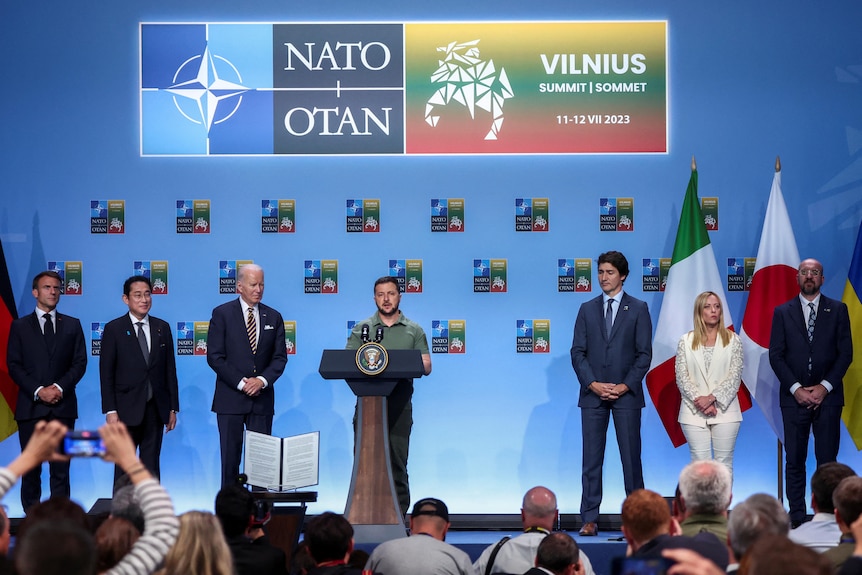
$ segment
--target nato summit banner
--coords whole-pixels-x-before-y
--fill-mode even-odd
[[[140,28],[141,155],[146,156],[307,155],[667,153],[667,22],[616,22],[434,23],[141,23]]]

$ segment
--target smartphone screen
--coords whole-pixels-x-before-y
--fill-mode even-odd
[[[98,432],[96,431],[71,431],[65,435],[62,446],[62,452],[67,455],[74,457],[97,457],[105,454],[105,446]]]

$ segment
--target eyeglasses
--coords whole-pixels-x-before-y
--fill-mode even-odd
[[[805,276],[812,277],[818,277],[821,275],[821,271],[817,269],[810,269],[806,270],[799,270],[798,275],[805,277]]]

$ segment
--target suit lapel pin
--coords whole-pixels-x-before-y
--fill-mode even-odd
[[[624,306],[623,307],[623,311],[628,311],[629,307],[628,305]]]

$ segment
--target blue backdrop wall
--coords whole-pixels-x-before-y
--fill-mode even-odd
[[[558,293],[557,258],[593,258],[609,248],[624,251],[633,267],[626,290],[647,301],[656,324],[663,295],[641,292],[641,258],[670,257],[692,155],[697,155],[701,196],[720,198],[720,229],[710,234],[718,262],[756,255],[776,155],[781,155],[784,192],[801,255],[818,257],[826,267],[825,294],[840,298],[862,212],[862,43],[858,32],[862,6],[845,2],[778,1],[711,3],[609,1],[471,2],[404,3],[390,1],[305,3],[271,1],[7,2],[0,3],[0,231],[20,315],[33,310],[30,279],[50,261],[83,261],[83,295],[63,297],[59,308],[88,325],[122,315],[121,286],[136,260],[169,262],[169,294],[154,298],[153,314],[171,322],[209,320],[210,309],[232,297],[218,294],[218,260],[253,260],[266,268],[266,301],[297,324],[297,348],[277,386],[274,434],[321,431],[319,502],[311,510],[343,509],[351,470],[353,397],[344,383],[323,381],[317,373],[321,349],[344,346],[347,322],[372,314],[372,280],[387,273],[389,259],[423,259],[423,293],[404,295],[402,309],[430,333],[432,320],[466,320],[466,354],[433,354],[434,373],[417,382],[410,464],[413,495],[442,497],[454,513],[514,513],[524,490],[539,483],[556,490],[563,512],[577,512],[580,495],[580,430],[576,380],[569,361],[572,328],[579,305],[598,293]],[[139,22],[401,22],[450,21],[666,20],[668,24],[668,153],[655,155],[355,156],[160,158],[140,156]],[[180,509],[210,508],[218,486],[218,433],[210,407],[214,378],[203,357],[178,357],[181,409],[178,428],[164,439],[163,479]],[[735,501],[759,491],[777,493],[777,439],[756,407],[744,414],[735,463]],[[645,484],[664,494],[672,494],[679,469],[689,460],[687,447],[673,449],[649,400],[643,420]],[[112,470],[100,461],[74,461],[72,495],[86,506],[110,493]],[[345,200],[370,197],[381,201],[381,232],[349,235],[345,230]],[[210,234],[177,235],[174,216],[178,199],[209,199],[212,205]],[[431,198],[465,198],[467,214],[464,233],[430,233]],[[634,232],[598,232],[600,197],[635,198]],[[271,198],[296,200],[295,234],[261,234],[260,201]],[[508,292],[500,294],[473,293],[473,258],[508,259]],[[513,226],[515,198],[549,198],[550,231],[518,234]],[[125,234],[108,236],[90,233],[90,200],[125,200]],[[339,290],[331,296],[303,293],[304,260],[338,260]],[[517,319],[550,319],[549,354],[517,354],[515,344]],[[97,356],[78,387],[81,429],[101,424]],[[624,496],[616,447],[611,439],[606,460],[604,513],[617,513]],[[746,304],[745,293],[730,292],[727,299],[738,330]],[[861,459],[844,431],[840,458],[860,470]],[[0,463],[19,452],[16,435],[0,443]],[[5,498],[13,515],[20,513],[17,490]]]

